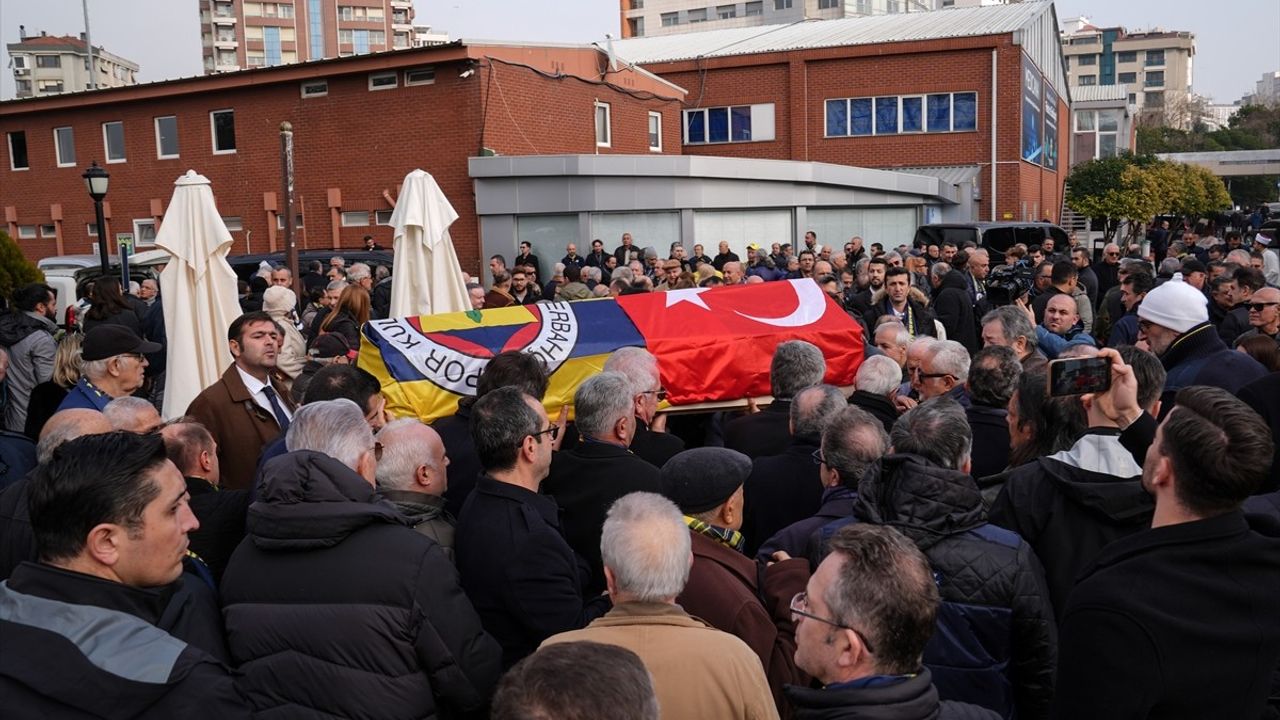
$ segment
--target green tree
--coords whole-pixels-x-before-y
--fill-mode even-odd
[[[1094,219],[1107,219],[1105,239],[1109,243],[1114,237],[1115,225],[1111,220],[1124,220],[1144,222],[1157,213],[1165,198],[1158,180],[1130,155],[1095,159],[1075,165],[1068,179],[1067,204],[1076,212]]]
[[[44,282],[43,274],[36,265],[25,257],[19,247],[4,231],[0,231],[0,298],[10,298],[14,289],[33,282]]]

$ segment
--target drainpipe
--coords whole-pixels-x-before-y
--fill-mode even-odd
[[[989,202],[990,212],[990,220],[993,222],[997,220],[997,211],[996,207],[997,195],[997,108],[998,86],[998,49],[993,48],[991,63],[991,82],[992,86],[991,93],[991,157],[990,198]]]

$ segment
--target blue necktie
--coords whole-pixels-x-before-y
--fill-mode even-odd
[[[284,409],[277,399],[277,394],[269,383],[263,387],[263,392],[267,397],[273,413],[277,421],[282,435],[287,432],[290,422],[289,418]]]

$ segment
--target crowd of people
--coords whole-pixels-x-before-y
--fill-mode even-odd
[[[768,405],[690,413],[667,410],[662,360],[643,348],[620,348],[573,392],[573,415],[544,405],[550,373],[539,356],[510,350],[493,357],[454,414],[430,422],[391,415],[380,381],[354,361],[361,326],[375,316],[384,279],[360,264],[310,268],[302,281],[316,299],[299,305],[288,270],[267,268],[242,301],[245,312],[226,329],[231,364],[178,418],[161,418],[149,369],[165,340],[149,330],[162,303],[100,280],[84,331],[58,338],[53,290],[38,284],[18,289],[0,327],[5,386],[0,549],[0,703],[12,717],[713,718],[1264,718],[1280,714],[1280,621],[1269,602],[1280,593],[1280,381],[1275,251],[1228,232],[1219,244],[1184,232],[1159,260],[1135,247],[1013,246],[1005,252],[950,243],[888,249],[855,237],[838,252],[807,233],[804,248],[749,246],[745,264],[723,242],[715,259],[675,245],[666,261],[626,236],[612,254],[597,239],[583,258],[573,244],[542,285],[540,261],[525,244],[513,265],[491,258],[492,286],[471,289],[475,308],[809,277],[865,328],[864,360],[845,388],[830,384],[827,359],[815,344],[793,339],[773,348]],[[1048,362],[1088,356],[1106,361],[1109,384],[1091,394],[1052,394]]]

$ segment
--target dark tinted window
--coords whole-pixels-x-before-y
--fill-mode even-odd
[[[27,145],[24,130],[8,133],[10,156],[11,168],[15,170],[29,168]]]

